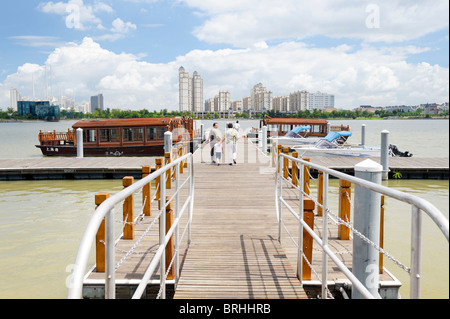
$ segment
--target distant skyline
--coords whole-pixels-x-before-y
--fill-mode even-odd
[[[325,0],[317,1],[295,0],[207,0],[90,0],[32,1],[3,1],[0,14],[0,108],[6,109],[10,104],[10,88],[17,88],[22,96],[33,96],[33,78],[36,97],[42,98],[50,90],[45,83],[53,84],[51,92],[58,98],[62,95],[75,99],[77,104],[89,100],[91,96],[103,93],[105,107],[137,110],[146,108],[152,111],[161,109],[178,110],[178,69],[183,65],[191,74],[196,70],[204,80],[204,99],[212,98],[221,90],[228,90],[233,101],[249,95],[255,84],[262,83],[277,96],[300,90],[324,92],[335,95],[335,107],[349,109],[364,105],[383,106],[449,102],[449,0],[373,1]]]

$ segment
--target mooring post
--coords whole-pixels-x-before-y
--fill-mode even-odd
[[[105,246],[106,238],[105,233],[106,235],[105,226],[105,220],[104,218],[98,229],[96,236],[96,240],[95,244],[96,248],[96,271],[100,273],[105,273]],[[106,200],[110,197],[110,193],[97,193],[95,196],[95,201],[96,209]]]
[[[350,222],[351,198],[351,183],[345,180],[341,179],[339,181],[339,218],[346,222]],[[338,235],[340,240],[350,240],[350,230],[346,225],[340,224],[338,228]]]
[[[361,145],[364,146],[365,146],[366,132],[366,125],[364,124],[362,124],[361,129]]]
[[[76,134],[77,132],[77,142],[76,140],[77,146],[77,158],[83,158],[84,156],[84,151],[83,134],[83,129],[79,128],[78,127]]]
[[[142,200],[144,208],[143,207],[143,212],[144,216],[151,216],[151,182],[150,182],[143,187],[142,194]],[[151,166],[143,166],[142,169],[142,178],[144,178],[151,174]]]
[[[262,128],[262,150],[263,154],[267,154],[267,126],[264,125]]]
[[[130,240],[134,239],[134,194],[132,194],[126,198],[123,204],[123,220],[125,224],[123,231],[123,239]],[[123,184],[124,188],[131,186],[134,182],[134,177],[123,177]]]
[[[380,229],[380,210],[381,194],[355,184],[354,217],[354,226],[363,236],[379,247]],[[353,239],[353,261],[352,263],[353,273],[358,279],[369,291],[374,297],[378,297],[379,279],[379,251],[359,236],[355,235]],[[354,168],[356,177],[375,183],[381,184],[383,167],[379,164],[369,159],[357,164]],[[352,299],[362,299],[363,295],[356,289],[352,289]]]
[[[382,179],[384,180],[388,180],[389,166],[389,161],[388,163],[389,155],[389,131],[385,130],[384,129],[381,133],[381,154],[380,163],[382,166]]]

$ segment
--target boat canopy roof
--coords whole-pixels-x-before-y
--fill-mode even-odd
[[[309,125],[303,125],[293,128],[292,130],[287,133],[286,133],[285,137],[299,137],[299,135],[297,135],[303,131],[305,131],[311,129],[311,126]]]
[[[169,125],[173,121],[182,123],[182,118],[168,117],[163,118],[145,118],[123,119],[96,120],[79,121],[73,125],[73,129],[82,128],[88,128],[111,127],[131,127],[140,126],[138,127],[147,126],[165,126]]]
[[[344,136],[348,137],[352,135],[353,134],[349,131],[341,131],[337,132],[330,132],[326,137],[322,138],[327,141],[331,142],[339,138]]]
[[[314,125],[321,124],[325,125],[329,122],[328,121],[324,119],[315,119],[295,118],[264,118],[262,121],[267,125],[282,124],[303,125]]]
[[[292,131],[289,131],[297,134],[301,132],[312,128],[311,127],[310,125],[300,125],[302,126],[298,126],[291,130]]]

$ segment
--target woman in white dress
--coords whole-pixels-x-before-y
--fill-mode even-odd
[[[238,137],[238,133],[233,127],[233,125],[234,124],[230,123],[227,125],[228,129],[225,133],[225,163],[230,165],[234,162],[236,165],[236,145]]]

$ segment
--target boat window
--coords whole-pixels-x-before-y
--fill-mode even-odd
[[[86,143],[92,143],[97,141],[97,130],[95,129],[87,129],[83,130],[83,142]]]
[[[282,127],[282,132],[289,132],[291,129],[291,125],[283,124]]]
[[[123,131],[123,138],[125,142],[139,141],[143,141],[143,128],[124,128]]]
[[[312,128],[311,132],[316,133],[322,133],[321,127],[323,126],[319,125],[313,125]]]
[[[164,127],[150,127],[148,128],[147,129],[147,139],[148,141],[159,140],[163,140],[164,138],[164,133],[166,132],[166,128]]]
[[[279,126],[277,125],[272,124],[268,126],[268,131],[271,132],[278,132],[279,128]]]
[[[100,129],[100,141],[103,142],[119,142],[119,134],[118,129]]]

